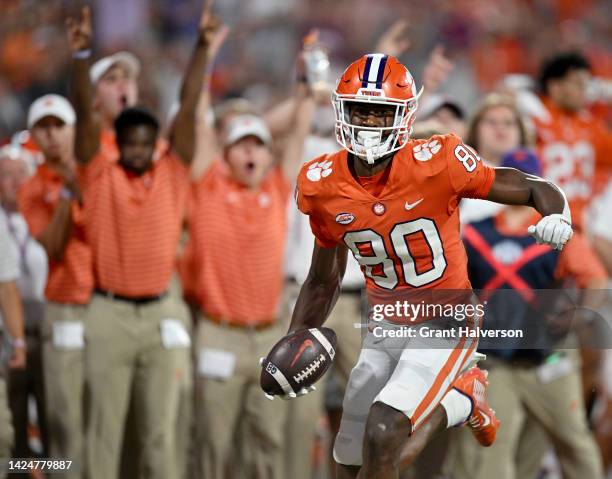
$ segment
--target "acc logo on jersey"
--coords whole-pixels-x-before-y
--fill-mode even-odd
[[[332,172],[332,167],[331,169],[332,161],[324,161],[322,162],[316,162],[310,165],[306,174],[306,176],[309,180],[314,182],[319,181],[323,178],[329,176]]]
[[[335,221],[340,224],[345,225],[347,225],[351,223],[355,220],[355,216],[353,214],[349,213],[341,213],[336,216],[336,217]]]
[[[414,156],[416,160],[423,161],[427,161],[431,159],[441,148],[441,143],[437,140],[430,141],[432,142],[417,145],[413,148]]]

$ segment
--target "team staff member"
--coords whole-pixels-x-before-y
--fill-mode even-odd
[[[41,439],[43,456],[48,457],[48,438],[46,422],[40,328],[44,313],[44,292],[48,271],[48,263],[45,249],[31,236],[24,218],[17,208],[17,192],[31,174],[33,157],[27,151],[16,145],[8,145],[0,149],[0,221],[7,225],[11,245],[19,260],[20,273],[17,283],[23,306],[27,348],[27,366],[25,370],[11,370],[9,378],[9,401],[15,434],[15,444],[12,457],[33,457],[28,441],[28,433],[29,421],[28,414],[30,399],[34,400]]]
[[[166,294],[173,273],[188,191],[188,166],[193,156],[195,112],[207,61],[207,47],[218,29],[218,21],[205,13],[201,19],[198,40],[184,79],[179,107],[170,136],[170,147],[154,159],[154,152],[159,130],[158,121],[144,109],[127,108],[114,120],[119,157],[112,161],[100,151],[99,123],[94,120],[90,94],[87,53],[91,45],[91,19],[89,9],[85,7],[79,19],[71,18],[68,22],[69,43],[75,55],[73,77],[77,122],[75,149],[81,168],[80,177],[84,191],[84,209],[87,220],[87,237],[92,249],[96,294],[92,302],[92,320],[88,331],[87,372],[92,394],[89,403],[86,448],[86,466],[88,477],[117,478],[123,426],[133,390],[143,455],[141,460],[145,477],[174,478],[172,440],[176,415],[181,359],[185,349],[189,346],[189,337],[184,327],[187,314],[184,305]]]
[[[197,368],[196,391],[196,443],[199,474],[207,479],[224,478],[227,463],[239,463],[243,475],[271,478],[284,477],[282,460],[285,407],[266,400],[259,387],[259,360],[277,340],[283,326],[278,322],[283,281],[283,260],[286,237],[287,207],[291,184],[299,167],[303,142],[309,126],[310,117],[304,110],[313,107],[306,84],[297,85],[291,130],[280,159],[276,163],[270,132],[261,118],[254,115],[233,115],[224,129],[222,158],[216,157],[214,150],[201,148],[194,171],[203,172],[194,185],[194,200],[190,226],[189,254],[192,290],[200,311],[196,335]],[[235,459],[234,437],[240,426],[240,457]]]
[[[93,120],[99,123],[100,133],[100,150],[111,162],[118,158],[118,151],[115,139],[114,122],[122,110],[136,105],[139,97],[139,87],[138,82],[141,70],[141,64],[138,58],[132,53],[128,51],[120,51],[97,60],[89,69],[89,75],[93,88],[93,107],[96,113]],[[132,404],[131,405],[125,430],[125,436],[123,442],[121,478],[130,479],[136,474],[134,466],[138,461],[133,459],[139,455],[139,445],[135,430],[136,419]],[[190,375],[190,356],[185,354],[182,376],[187,379]],[[160,137],[157,144],[157,149],[160,154],[167,146],[167,142]],[[191,385],[187,383],[183,396],[191,395]],[[187,463],[177,455],[177,465]],[[177,424],[177,435],[181,434],[181,424]],[[185,448],[179,441],[176,449]],[[175,293],[171,290],[170,294]]]
[[[452,462],[452,477],[456,479],[481,479],[487,478],[511,479],[537,476],[537,469],[526,472],[521,455],[521,441],[532,441],[540,437],[542,428],[557,450],[564,478],[603,478],[601,459],[587,423],[576,350],[553,350],[554,340],[544,341],[550,330],[544,322],[549,313],[536,306],[551,302],[549,291],[565,279],[573,279],[582,291],[584,306],[594,308],[597,304],[588,304],[589,289],[604,289],[608,277],[582,235],[576,233],[560,253],[540,244],[525,233],[527,225],[539,220],[539,215],[531,209],[518,206],[508,206],[495,216],[466,226],[463,232],[468,258],[469,278],[474,288],[482,290],[481,294],[492,294],[487,296],[489,316],[484,326],[495,329],[519,329],[525,332],[526,342],[511,343],[505,339],[502,349],[488,350],[485,365],[489,371],[489,402],[504,425],[499,431],[496,442],[485,453],[474,446],[462,430],[457,432],[455,444],[458,454]],[[500,166],[519,169],[531,175],[541,175],[539,162],[533,154],[524,150],[518,150],[505,156]],[[534,431],[532,437],[524,437],[527,429]],[[517,291],[511,297],[509,290]],[[536,449],[541,445],[533,444]]]
[[[11,458],[11,448],[13,444],[13,432],[11,414],[8,405],[8,400],[6,391],[5,368],[4,360],[6,356],[5,348],[9,345],[12,349],[9,367],[23,369],[26,365],[25,338],[22,307],[16,281],[19,275],[19,261],[9,242],[9,231],[4,223],[0,221],[0,312],[3,317],[5,332],[8,336],[8,341],[3,339],[0,343],[0,458]],[[6,475],[4,469],[0,469],[0,479],[4,479]]]
[[[138,77],[140,73],[140,62],[134,54],[126,51],[122,51],[102,58],[95,62],[89,70],[89,76],[93,87],[93,107],[97,114],[95,118],[100,124],[100,135],[101,151],[110,159],[116,158],[118,154],[115,138],[114,122],[123,109],[135,106],[138,101],[139,92],[138,85]]]
[[[34,102],[29,110],[28,123],[32,137],[44,158],[44,162],[19,191],[19,209],[25,218],[31,233],[46,250],[49,261],[49,275],[45,291],[45,317],[41,331],[43,344],[43,364],[49,433],[50,457],[68,458],[82,464],[83,436],[84,351],[84,332],[87,313],[93,287],[93,275],[91,269],[91,251],[85,240],[82,210],[79,204],[80,192],[75,177],[75,165],[73,152],[75,113],[67,99],[57,95],[45,95]],[[76,467],[66,477],[77,477]]]

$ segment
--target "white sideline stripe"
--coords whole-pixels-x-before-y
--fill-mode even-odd
[[[319,331],[319,330],[315,328],[308,329],[311,334],[315,337],[326,350],[330,357],[332,361],[335,355],[335,351],[333,347],[324,334]]]
[[[437,406],[445,394],[448,387],[457,374],[460,366],[473,343],[473,339],[468,346],[467,342],[464,344],[463,349],[451,372],[444,381],[434,399],[417,420],[412,429],[414,429],[425,419],[426,419],[433,410]],[[449,357],[454,350],[454,349],[450,351]]]
[[[286,394],[295,393],[292,387],[289,383],[284,375],[277,366],[276,367],[273,363],[269,363],[275,368],[275,372],[271,374],[276,381]]]

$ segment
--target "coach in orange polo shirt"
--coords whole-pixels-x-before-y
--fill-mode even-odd
[[[132,394],[138,417],[139,434],[143,452],[141,474],[148,478],[174,478],[172,444],[180,379],[179,365],[190,340],[184,326],[187,316],[186,307],[166,293],[174,270],[179,238],[184,217],[189,184],[188,165],[193,157],[195,113],[207,62],[207,47],[218,30],[219,22],[209,15],[203,15],[200,25],[199,36],[186,73],[180,95],[180,105],[170,136],[170,147],[161,155],[154,155],[159,129],[158,121],[144,109],[128,108],[122,111],[114,122],[119,158],[111,162],[99,149],[99,131],[93,117],[87,55],[91,42],[91,20],[87,7],[79,19],[68,19],[68,41],[74,53],[73,81],[77,120],[75,150],[81,169],[87,239],[92,248],[95,291],[87,337],[86,371],[91,393],[87,411],[86,472],[88,478],[112,479],[117,477],[124,424]]]
[[[267,400],[259,386],[260,369],[258,361],[284,333],[278,321],[283,278],[283,261],[286,237],[287,209],[291,183],[301,162],[302,145],[309,126],[309,115],[299,115],[312,106],[306,85],[300,84],[297,89],[293,125],[280,159],[276,162],[271,136],[263,120],[255,115],[239,115],[227,120],[222,141],[222,158],[213,158],[214,148],[200,149],[194,171],[204,171],[194,184],[188,248],[190,289],[200,309],[196,338],[197,363],[196,394],[196,449],[199,477],[221,479],[228,464],[241,467],[236,477],[265,477],[271,479],[283,477],[282,458],[285,416],[284,404]],[[240,446],[236,447],[233,441],[239,431]],[[241,457],[236,457],[237,450],[242,451]]]
[[[49,260],[49,274],[45,292],[46,304],[42,331],[43,365],[49,434],[50,456],[70,459],[80,464],[82,458],[83,438],[83,421],[82,406],[84,386],[84,326],[93,286],[90,247],[86,244],[81,208],[79,204],[80,192],[75,178],[73,149],[75,113],[68,100],[58,95],[45,95],[34,102],[29,109],[28,124],[32,138],[44,156],[44,162],[20,190],[18,199],[19,209],[27,221],[30,232],[46,250]],[[79,477],[73,473],[63,477]]]

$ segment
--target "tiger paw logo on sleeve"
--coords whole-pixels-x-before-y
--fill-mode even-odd
[[[416,145],[413,149],[415,159],[422,161],[427,161],[431,159],[434,155],[438,153],[441,148],[441,143],[437,140],[433,140],[428,143],[420,144]]]
[[[316,162],[310,165],[307,171],[306,176],[309,180],[314,182],[319,181],[323,178],[329,176],[333,171],[331,167],[333,161],[323,161],[321,162]]]

